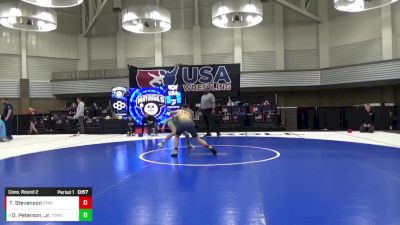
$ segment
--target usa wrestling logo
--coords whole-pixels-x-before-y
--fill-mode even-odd
[[[136,79],[137,83],[140,88],[144,88],[155,87],[166,86],[175,84],[177,79],[177,75],[179,71],[179,68],[180,67],[176,66],[170,71],[163,69],[141,69],[137,70]]]
[[[167,86],[181,84],[184,92],[202,92],[207,89],[214,91],[232,91],[232,80],[230,75],[226,66],[175,66],[172,70],[162,69],[138,69],[136,72],[136,83],[139,88],[162,87],[162,86],[167,87]]]

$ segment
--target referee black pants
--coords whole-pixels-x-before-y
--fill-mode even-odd
[[[215,123],[215,119],[211,108],[209,109],[203,109],[202,111],[202,115],[204,122],[205,120],[206,125],[206,129],[207,135],[211,135],[212,134],[210,133],[215,131],[219,136],[219,127],[217,127]]]
[[[12,119],[8,119],[10,120],[4,121],[6,129],[6,135],[9,140],[11,140],[13,139],[12,136],[13,127],[13,123]]]

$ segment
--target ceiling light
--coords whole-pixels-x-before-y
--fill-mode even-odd
[[[254,26],[260,23],[263,19],[263,6],[260,0],[222,0],[212,5],[212,22],[215,26],[223,28],[238,28]]]
[[[55,30],[57,27],[57,15],[55,11],[56,10],[43,8],[21,2],[9,2],[5,3],[0,3],[0,24],[5,27],[21,30],[45,32]]]
[[[79,5],[84,1],[82,0],[22,0],[22,1],[35,5],[43,7],[52,8],[62,8],[71,7]]]
[[[127,8],[123,10],[122,15],[122,26],[125,30],[136,33],[157,33],[169,31],[171,28],[171,16],[170,12],[166,9],[158,6],[148,5],[144,5],[140,6],[132,6]]]
[[[359,12],[382,7],[393,3],[399,1],[397,0],[334,0],[334,6],[337,10],[341,11],[352,12]]]

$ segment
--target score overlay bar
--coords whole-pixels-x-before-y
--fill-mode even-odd
[[[5,188],[5,196],[4,200],[5,212],[5,220],[8,221],[87,221],[92,221],[92,188],[82,187],[84,188],[49,188]]]

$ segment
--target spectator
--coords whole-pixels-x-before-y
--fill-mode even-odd
[[[77,135],[78,136],[85,133],[84,122],[84,114],[85,104],[79,96],[77,99],[78,106],[74,117],[75,120],[78,120],[80,130],[79,128]]]
[[[392,122],[391,125],[391,130],[397,130],[398,128],[398,114],[395,108],[391,113]]]
[[[114,120],[118,119],[118,114],[117,116],[116,112],[112,111],[111,114],[111,119],[116,119]]]
[[[93,102],[92,106],[93,116],[94,117],[96,117],[100,114],[98,112],[100,109],[96,102]]]
[[[146,125],[148,135],[151,135],[153,132],[154,129],[154,134],[157,135],[158,133],[158,128],[159,128],[157,123],[157,119],[153,116],[148,114],[149,113],[145,113],[145,115],[143,119],[143,123],[142,132],[143,135],[144,125],[145,127]]]
[[[256,106],[250,106],[249,109],[250,113],[254,115],[254,114],[258,113],[258,107]]]
[[[6,127],[4,122],[0,117],[0,142],[5,142],[9,141],[6,135]]]
[[[360,132],[366,132],[373,133],[374,131],[375,116],[372,108],[369,104],[365,104],[364,109],[365,107],[362,118],[362,124],[360,128]]]
[[[233,103],[230,97],[229,98],[227,104],[227,106],[233,106]]]
[[[210,88],[205,88],[204,94],[202,95],[201,99],[200,108],[202,112],[202,116],[205,121],[206,125],[206,132],[207,132],[205,136],[211,136],[211,129],[216,129],[217,135],[218,136],[220,136],[220,133],[218,127],[215,127],[214,115],[215,113],[215,99],[214,95],[210,92]]]
[[[217,135],[220,136],[219,129],[221,126],[224,113],[223,112],[223,108],[222,106],[218,104],[215,109],[214,116],[214,121],[215,127],[216,127],[218,132]]]
[[[76,112],[76,105],[74,101],[69,108],[68,106],[68,114],[70,117],[74,117],[74,116]]]
[[[262,112],[266,114],[273,114],[277,112],[276,105],[272,102],[270,102],[267,98],[262,104]]]
[[[29,107],[28,110],[28,114],[31,115],[30,122],[30,127],[29,134],[38,134],[38,131],[36,127],[36,119],[35,117],[36,113],[36,109],[32,108],[34,107]]]
[[[136,125],[134,121],[133,120],[132,116],[129,116],[128,119],[128,131],[127,135],[130,136],[134,136],[135,134]]]
[[[12,135],[13,125],[13,107],[9,102],[7,98],[4,98],[2,101],[4,106],[4,110],[2,116],[2,120],[4,121],[6,128],[6,135],[9,140],[11,140],[13,139]]]
[[[27,111],[28,114],[31,115],[35,115],[36,113],[36,109],[33,107],[29,107]]]

